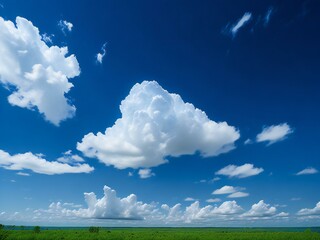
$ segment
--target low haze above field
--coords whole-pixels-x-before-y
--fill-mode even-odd
[[[320,155],[319,151],[320,119],[320,34],[318,30],[320,22],[320,4],[317,0],[293,1],[195,1],[169,0],[149,1],[145,0],[71,1],[36,1],[0,0],[0,223],[20,225],[75,226],[95,225],[108,226],[214,226],[226,227],[249,226],[320,226]]]

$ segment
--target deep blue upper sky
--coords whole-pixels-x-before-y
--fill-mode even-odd
[[[67,46],[70,54],[75,54],[81,69],[81,74],[68,80],[75,85],[67,95],[77,109],[74,117],[62,121],[58,127],[43,118],[37,109],[33,111],[10,104],[7,98],[13,91],[0,87],[0,149],[12,155],[29,152],[44,154],[47,161],[54,161],[69,149],[83,158],[95,170],[89,173],[68,173],[57,175],[38,174],[30,169],[13,171],[4,168],[0,161],[0,221],[6,224],[27,224],[36,213],[28,214],[27,209],[47,209],[51,202],[82,204],[86,208],[83,192],[95,192],[98,198],[102,197],[102,187],[106,185],[117,191],[117,195],[122,198],[134,193],[144,203],[157,202],[171,206],[180,202],[183,209],[192,203],[183,200],[188,197],[199,200],[201,207],[210,204],[219,206],[225,201],[235,200],[246,211],[261,200],[277,209],[277,215],[281,212],[289,213],[289,217],[281,218],[275,215],[258,216],[255,220],[247,221],[244,216],[236,222],[236,226],[259,225],[275,225],[270,219],[275,218],[276,225],[302,226],[319,225],[320,205],[311,218],[296,215],[303,208],[313,209],[320,200],[320,173],[295,175],[306,168],[319,169],[320,97],[320,49],[319,42],[320,4],[316,1],[149,1],[57,1],[50,3],[43,1],[11,1],[0,0],[0,16],[5,20],[15,23],[17,15],[27,19],[43,33],[55,34],[48,46]],[[151,168],[155,175],[145,179],[139,178],[138,169],[118,169],[113,166],[107,166],[95,158],[86,157],[83,152],[77,150],[77,145],[87,133],[104,132],[107,127],[112,127],[121,114],[119,106],[134,85],[145,80],[154,80],[170,93],[178,93],[185,102],[189,102],[206,113],[209,119],[218,122],[225,121],[240,131],[240,137],[235,143],[235,149],[221,155],[204,158],[199,153],[177,157],[168,156],[169,163]],[[239,166],[247,163],[265,170],[258,175],[243,178],[220,176],[220,180],[211,182],[217,171],[231,164]],[[281,140],[270,145],[266,142],[256,142],[256,136],[269,126],[287,123],[292,132]],[[250,196],[233,199],[223,195],[211,195],[213,191],[227,185],[242,188]],[[87,224],[80,220],[75,223],[60,219],[51,221],[39,220],[40,224],[54,225]],[[246,13],[250,13],[251,17],[233,36],[230,30]],[[72,31],[62,32],[58,24],[61,19],[73,24]],[[106,42],[106,54],[101,65],[95,57]],[[209,198],[220,198],[222,202],[206,203]],[[20,176],[17,172],[29,173],[31,176]],[[269,21],[265,19],[269,9],[271,13]],[[245,144],[246,139],[251,139],[252,144]],[[98,224],[111,224],[107,221]],[[182,221],[176,224],[189,224]],[[234,223],[226,222],[229,227]],[[6,37],[0,34],[0,39]]]

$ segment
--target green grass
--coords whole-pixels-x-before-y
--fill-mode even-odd
[[[96,232],[92,233],[87,229],[73,229],[51,230],[42,230],[40,233],[36,233],[32,230],[0,230],[0,240],[48,240],[80,240],[89,239],[98,240],[102,239],[115,240],[320,240],[320,233],[309,231],[302,232],[286,231],[286,229],[272,230],[262,229],[230,228],[132,228],[106,229],[101,228],[98,233]]]

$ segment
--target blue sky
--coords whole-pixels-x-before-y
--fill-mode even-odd
[[[319,57],[320,51],[318,30],[320,5],[315,1],[267,1],[261,2],[237,1],[157,1],[82,1],[76,5],[71,1],[58,1],[49,5],[42,1],[2,1],[0,7],[0,194],[0,221],[5,224],[72,225],[131,226],[314,226],[320,224],[319,155],[318,151],[320,86]]]

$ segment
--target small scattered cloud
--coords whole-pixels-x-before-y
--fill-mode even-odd
[[[66,34],[67,31],[70,32],[72,31],[73,25],[72,23],[65,20],[60,20],[58,23],[58,25],[63,33]]]
[[[69,150],[65,152],[64,152],[62,157],[59,157],[57,160],[58,162],[71,164],[84,162],[84,159],[78,155],[76,154],[72,154],[72,152],[73,151]]]
[[[209,203],[214,203],[221,202],[221,199],[219,198],[209,198],[211,199],[207,199],[206,202]]]
[[[250,139],[246,139],[248,140],[245,140],[244,145],[248,145],[253,143],[254,142]]]
[[[307,208],[302,209],[298,211],[297,215],[302,216],[320,215],[320,202],[318,202],[315,207],[311,209]]]
[[[193,202],[197,200],[191,197],[188,197],[183,200],[187,202]]]
[[[241,191],[244,190],[245,190],[245,188],[229,186],[227,185],[222,187],[219,189],[217,189],[211,193],[214,195],[223,195],[230,194],[226,197],[229,198],[240,198],[249,196],[249,193],[243,192]]]
[[[213,183],[218,181],[222,179],[219,177],[215,177],[208,182]]]
[[[266,13],[265,12],[264,21],[264,25],[265,27],[269,24],[271,17],[272,16],[274,12],[274,8],[273,7],[269,7]]]
[[[249,193],[243,192],[239,192],[241,191],[237,192],[231,194],[226,197],[228,198],[240,198],[249,196]]]
[[[138,173],[140,177],[140,178],[144,179],[149,178],[153,176],[155,176],[155,175],[152,171],[151,169],[139,169]]]
[[[80,71],[79,65],[75,56],[71,55],[67,57],[68,51],[68,47],[48,46],[39,33],[39,29],[26,19],[21,17],[16,17],[16,26],[12,21],[7,21],[0,17],[0,47],[1,51],[0,66],[0,83],[12,93],[8,96],[8,100],[11,105],[32,110],[37,109],[40,113],[44,115],[45,119],[57,126],[64,120],[74,117],[76,108],[65,95],[69,92],[73,85],[69,80],[79,75]],[[15,69],[18,71],[11,71]]]
[[[312,167],[307,167],[309,168],[306,168],[302,170],[295,174],[299,176],[300,175],[309,175],[318,173],[318,170]]]
[[[22,172],[18,172],[15,174],[22,176],[30,176],[30,174],[28,173]]]
[[[212,192],[212,194],[217,195],[227,194],[231,194],[237,192],[241,190],[244,190],[244,188],[235,187],[226,185],[220,188],[221,189],[216,189],[216,190]]]
[[[256,141],[259,142],[268,142],[268,145],[270,145],[279,141],[286,139],[289,134],[293,133],[293,129],[286,123],[281,123],[283,124],[268,126],[269,127],[264,127],[261,133],[259,133],[256,137]]]
[[[168,162],[167,156],[177,157],[184,155],[191,155],[198,152],[204,157],[216,156],[220,154],[228,152],[235,148],[234,142],[240,137],[239,131],[234,127],[230,126],[225,122],[216,122],[209,119],[205,112],[199,109],[195,108],[193,104],[184,102],[181,97],[177,94],[170,93],[162,88],[156,81],[145,81],[140,84],[134,85],[129,94],[121,103],[120,108],[122,115],[115,123],[112,127],[107,128],[104,133],[98,132],[97,134],[91,133],[84,136],[81,142],[78,142],[77,149],[82,152],[85,156],[92,158],[96,158],[108,166],[113,166],[119,169],[132,168],[148,168],[158,166]]]
[[[10,182],[15,183],[16,183],[16,180],[12,180],[14,179],[10,180]]]
[[[255,168],[253,164],[247,164],[249,163],[239,166],[233,165],[229,165],[221,169],[214,174],[218,175],[222,175],[230,177],[239,178],[244,178],[260,174],[261,173],[264,171],[263,168]]]
[[[30,152],[25,153],[21,154],[10,155],[10,154],[0,149],[0,167],[9,170],[19,171],[20,170],[30,170],[36,173],[49,175],[69,173],[87,173],[91,172],[95,169],[87,164],[76,163],[72,164],[62,163],[58,161],[48,161],[41,157]]]
[[[233,38],[237,35],[238,31],[248,23],[252,17],[252,13],[248,12],[246,12],[237,22],[231,25],[232,24],[228,24],[225,28],[224,32],[228,33],[229,35],[230,33]]]
[[[97,55],[96,53],[96,59],[98,63],[102,64],[103,60],[104,56],[105,58],[106,52],[106,47],[107,43],[104,43],[102,47],[101,48],[101,53],[100,51]]]
[[[4,8],[4,6],[1,2],[0,4],[0,8]]]

